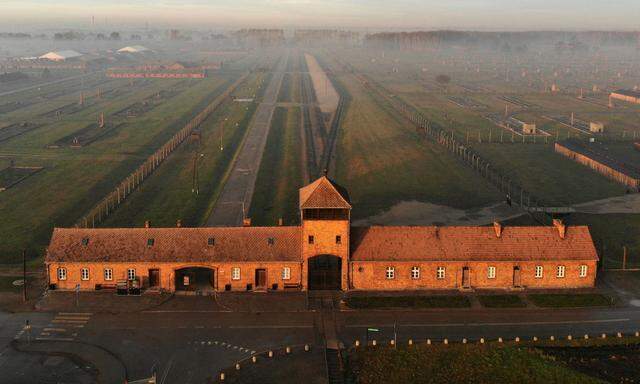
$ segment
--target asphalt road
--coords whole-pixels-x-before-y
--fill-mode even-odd
[[[264,93],[263,100],[257,108],[245,141],[213,210],[207,222],[207,226],[242,226],[243,214],[249,210],[256,180],[272,120],[288,59],[288,52],[279,62]]]
[[[370,334],[370,339],[374,338],[380,343],[388,343],[393,337],[394,323],[398,334],[398,341],[403,344],[409,339],[419,342],[428,338],[438,342],[445,338],[453,341],[503,338],[508,341],[518,337],[522,339],[575,336],[582,337],[585,333],[594,338],[605,332],[612,338],[618,332],[630,335],[640,328],[640,308],[559,309],[493,309],[338,311],[332,313],[316,311],[236,312],[208,310],[195,306],[191,309],[183,307],[179,310],[153,310],[114,314],[110,313],[52,313],[0,314],[0,340],[2,344],[0,356],[0,370],[16,383],[29,374],[38,375],[38,369],[52,371],[51,366],[25,362],[26,357],[7,345],[16,335],[23,345],[26,341],[26,334],[20,334],[25,319],[29,318],[33,326],[31,333],[33,338],[47,338],[39,342],[55,351],[56,345],[73,354],[69,345],[89,346],[97,352],[82,352],[82,358],[88,361],[104,359],[105,352],[112,356],[113,362],[96,361],[95,366],[124,365],[129,380],[147,377],[155,370],[165,383],[200,383],[217,376],[221,370],[254,353],[281,346],[306,344],[321,345],[327,316],[335,317],[335,329],[339,340],[346,345],[352,345],[356,339],[364,342],[367,328],[378,328],[380,332]],[[68,362],[57,367],[69,371],[69,377],[83,377],[76,366]]]

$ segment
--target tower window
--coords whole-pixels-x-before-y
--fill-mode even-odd
[[[309,235],[308,238],[308,244],[314,244],[314,237],[313,235]]]
[[[215,238],[213,237],[209,237],[208,240],[208,246],[214,246],[215,244]]]
[[[386,270],[386,278],[389,279],[394,279],[395,277],[395,268],[393,267],[387,267]]]
[[[147,241],[147,246],[151,247],[152,246],[154,245],[155,240],[153,238],[149,238]]]
[[[341,241],[341,237],[340,235],[336,235],[336,244],[340,244],[342,243]]]
[[[274,245],[275,239],[273,237],[269,237],[271,238],[268,238],[268,244],[270,245]]]

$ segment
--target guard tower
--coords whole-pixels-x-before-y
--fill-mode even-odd
[[[302,228],[302,286],[304,290],[346,290],[348,286],[348,276],[350,221],[351,204],[346,190],[325,176],[323,176],[312,183],[300,189],[299,194],[300,209]]]

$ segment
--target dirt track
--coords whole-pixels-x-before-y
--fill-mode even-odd
[[[279,63],[267,87],[262,101],[257,108],[241,151],[233,164],[233,168],[210,216],[207,222],[207,226],[241,226],[244,213],[248,211],[251,204],[255,184],[271,123],[272,116],[276,106],[278,96],[288,59],[288,54]]]
[[[314,56],[305,53],[305,58],[313,84],[318,105],[322,113],[325,113],[331,115],[336,111],[339,100],[339,95],[324,71],[318,63]]]

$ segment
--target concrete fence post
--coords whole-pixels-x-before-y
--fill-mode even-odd
[[[376,339],[372,340],[372,346],[376,346],[377,344],[376,340],[374,340]]]
[[[236,370],[240,370],[240,365],[241,364],[237,363],[236,362],[235,367]]]
[[[268,357],[271,358],[273,357],[273,352],[274,351],[270,350],[268,352]]]
[[[360,346],[360,341],[359,340],[355,340],[355,346],[356,348]]]
[[[520,338],[518,337],[517,337],[513,340],[517,343],[521,342],[520,341]]]
[[[431,339],[427,339],[426,342],[427,345],[431,345]]]
[[[310,350],[310,346],[307,344],[305,344],[304,347],[304,351],[307,352]]]
[[[252,356],[252,359],[251,359],[253,363],[256,363],[257,361],[257,357],[256,356]]]
[[[225,379],[225,373],[223,372],[221,373],[220,374],[220,381],[224,381]]]
[[[448,344],[448,340],[446,337],[443,341],[443,344],[447,345]]]
[[[585,334],[584,337],[585,340],[588,340],[589,339],[589,335],[587,334]]]
[[[480,343],[483,344],[485,343],[485,339],[484,338],[480,338]]]

